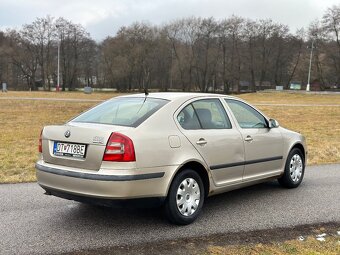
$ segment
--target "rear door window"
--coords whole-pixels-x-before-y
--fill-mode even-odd
[[[189,130],[201,129],[201,127],[198,119],[192,104],[190,104],[187,106],[178,114],[177,119],[182,128]]]
[[[192,103],[187,106],[178,114],[177,119],[181,126],[185,129],[230,129],[231,125],[230,121],[219,99],[201,99],[203,100],[198,100]]]

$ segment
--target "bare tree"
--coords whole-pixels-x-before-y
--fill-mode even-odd
[[[39,48],[35,45],[31,43],[31,35],[25,33],[21,31],[16,33],[15,29],[7,32],[8,37],[11,42],[11,47],[9,51],[9,56],[10,54],[12,64],[18,68],[21,72],[23,77],[26,81],[28,90],[37,90],[36,82],[37,68],[38,70],[39,62],[38,56],[39,54]]]
[[[296,36],[291,35],[289,40],[290,42],[288,49],[292,56],[291,61],[288,65],[287,67],[288,71],[288,78],[286,84],[285,82],[286,88],[288,88],[296,73],[296,71],[301,61],[301,57],[304,51],[303,48],[305,45],[304,40],[305,42],[305,33],[304,29],[300,29],[296,31]]]
[[[84,51],[84,42],[89,41],[89,35],[81,25],[73,24],[73,23],[62,18],[56,20],[55,25],[57,29],[57,34],[60,39],[60,47],[62,74],[62,88],[64,91],[67,85],[69,90],[73,90],[77,86],[79,82],[78,77],[79,79],[80,58]]]
[[[218,34],[220,41],[220,45],[222,49],[222,77],[224,92],[229,94],[230,86],[236,86],[238,90],[241,74],[241,64],[240,47],[243,27],[245,22],[243,18],[235,16],[221,21],[219,25],[219,30]]]
[[[293,80],[306,83],[310,51],[306,48],[313,41],[315,46],[312,67],[312,80],[318,81],[324,86],[340,83],[340,6],[336,5],[328,9],[322,18],[322,22],[313,22],[305,31],[300,29],[296,34],[292,34],[287,26],[270,20],[253,20],[235,16],[220,20],[193,17],[175,20],[165,25],[155,26],[146,22],[136,22],[129,26],[121,27],[116,35],[108,37],[101,42],[94,41],[83,27],[63,18],[56,19],[52,17],[38,18],[30,24],[23,25],[21,29],[0,33],[0,81],[7,80],[13,83],[16,88],[36,89],[40,86],[49,91],[57,82],[57,49],[60,44],[60,52],[62,89],[72,90],[86,85],[115,88],[120,91],[142,90],[146,88],[162,90],[203,91],[218,91],[222,90],[226,93],[235,92],[246,89],[253,91],[270,87],[275,84],[288,86]]]
[[[247,20],[243,30],[243,36],[245,39],[247,46],[246,56],[247,60],[247,65],[249,69],[250,75],[251,87],[251,89],[254,93],[256,90],[256,79],[255,75],[256,69],[255,71],[256,66],[255,64],[256,40],[258,36],[259,32],[259,25],[255,22],[251,20]]]
[[[323,22],[323,26],[325,30],[329,37],[328,39],[329,43],[328,52],[328,57],[329,57],[334,68],[334,73],[336,77],[336,78],[335,82],[339,84],[340,82],[340,5],[335,5],[327,9],[326,13],[324,14],[322,22]],[[334,49],[337,48],[337,50]]]
[[[213,18],[199,20],[199,25],[197,33],[197,40],[193,46],[194,60],[194,68],[196,75],[196,80],[199,87],[200,91],[207,92],[209,87],[209,82],[215,83],[213,76],[215,72],[217,63],[219,58],[218,49],[217,33],[218,29],[218,25]]]

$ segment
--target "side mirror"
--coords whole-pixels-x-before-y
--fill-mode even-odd
[[[274,119],[269,119],[269,128],[275,128],[279,127],[279,125],[278,121],[277,121]]]

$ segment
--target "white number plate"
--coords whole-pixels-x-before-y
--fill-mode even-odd
[[[54,142],[53,150],[53,154],[59,156],[65,156],[77,158],[84,158],[85,156],[86,149],[86,145],[82,144],[67,143],[61,142]]]

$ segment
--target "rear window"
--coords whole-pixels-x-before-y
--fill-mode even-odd
[[[91,123],[108,124],[115,125],[132,127],[136,127],[146,120],[149,117],[162,107],[169,102],[168,100],[152,98],[144,97],[146,98],[119,98],[110,100],[103,103],[80,115],[71,121],[76,122],[82,122]]]

